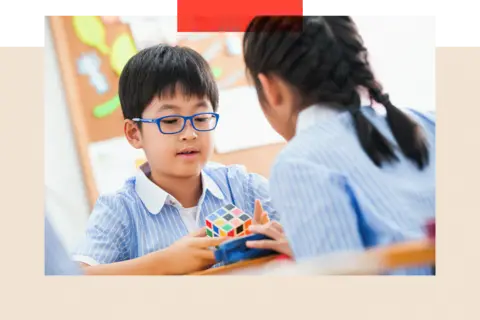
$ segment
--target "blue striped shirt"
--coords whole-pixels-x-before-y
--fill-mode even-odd
[[[45,275],[82,275],[80,268],[77,264],[72,261],[65,248],[59,238],[47,216],[45,218],[44,232],[45,242],[44,241],[45,259],[44,263],[45,271]]]
[[[400,161],[387,165],[382,168],[376,167],[360,146],[351,115],[347,112],[340,113],[313,106],[301,112],[297,121],[297,134],[279,155],[274,164],[270,181],[270,190],[273,204],[277,211],[296,259],[303,259],[339,251],[354,251],[376,246],[386,245],[426,237],[424,227],[428,219],[435,216],[435,169],[436,165],[435,144],[435,118],[413,111],[408,111],[425,130],[430,152],[430,163],[422,172],[402,155],[384,117],[368,106],[360,109],[392,144]],[[398,270],[395,274],[430,274],[430,268],[421,268]]]
[[[147,164],[140,169],[135,177],[128,179],[122,188],[113,194],[100,196],[89,219],[85,236],[78,248],[74,253],[75,260],[91,265],[112,263],[136,258],[167,247],[189,233],[188,227],[184,222],[179,212],[179,207],[174,203],[174,199],[156,185],[147,177],[150,169]],[[205,226],[205,218],[210,213],[225,205],[232,203],[252,216],[254,209],[254,200],[259,199],[265,209],[273,220],[277,220],[276,213],[270,203],[267,179],[257,174],[247,173],[244,167],[237,165],[225,166],[209,162],[201,172],[203,192],[198,205],[199,211],[196,216],[196,221],[198,228]]]

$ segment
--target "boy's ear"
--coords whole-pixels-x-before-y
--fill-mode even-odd
[[[136,122],[133,121],[129,119],[125,119],[124,124],[124,132],[125,136],[132,147],[139,149],[143,147],[141,132]]]

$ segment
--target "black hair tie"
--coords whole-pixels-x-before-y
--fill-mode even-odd
[[[392,108],[393,106],[390,101],[389,94],[388,94],[384,93],[386,94],[381,95],[381,100],[379,101],[378,102],[382,104],[386,109]]]

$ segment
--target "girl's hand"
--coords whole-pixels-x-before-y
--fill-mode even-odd
[[[252,225],[262,225],[268,223],[270,220],[267,212],[264,211],[260,201],[259,199],[255,200],[253,217],[252,221]]]
[[[267,249],[273,250],[286,255],[290,257],[294,257],[292,251],[284,234],[283,228],[278,222],[274,221],[269,221],[268,215],[263,209],[259,200],[255,200],[255,206],[253,222],[249,229],[253,233],[262,234],[268,236],[274,240],[267,240],[247,241],[246,245],[250,248]]]

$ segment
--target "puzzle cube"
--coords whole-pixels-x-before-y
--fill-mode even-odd
[[[232,204],[224,206],[207,216],[206,221],[206,232],[209,237],[238,237],[251,234],[251,232],[247,230],[252,223],[252,218],[247,214]]]

